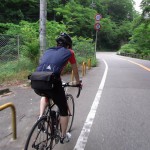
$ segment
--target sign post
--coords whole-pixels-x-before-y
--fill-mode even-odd
[[[100,22],[101,17],[102,19],[102,15],[100,14],[96,14],[95,17],[95,22],[94,29],[96,30],[96,34],[95,45],[95,57],[96,59],[96,55],[97,41],[97,34],[101,27]]]

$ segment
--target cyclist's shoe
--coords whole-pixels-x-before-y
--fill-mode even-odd
[[[44,132],[45,131],[44,122],[40,122],[38,125],[38,130],[40,130]],[[41,118],[39,117],[37,121]]]
[[[38,130],[40,130],[44,132],[46,131],[43,123],[42,122],[38,124]]]
[[[71,138],[71,134],[68,132],[67,132],[65,137],[60,137],[60,142],[61,144],[68,143],[69,142]]]
[[[42,142],[39,146],[39,148],[37,149],[41,150],[45,150],[46,148],[46,143]]]

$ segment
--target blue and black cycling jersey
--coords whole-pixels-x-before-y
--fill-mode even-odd
[[[43,55],[40,60],[40,63],[36,70],[37,71],[50,71],[54,73],[55,74],[60,75],[62,70],[67,63],[72,54],[70,50],[63,47],[52,47],[54,48],[49,48]]]

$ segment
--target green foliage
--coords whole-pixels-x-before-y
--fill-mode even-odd
[[[86,39],[82,37],[74,37],[73,40],[74,41],[73,48],[78,59],[85,59],[93,57],[95,52],[94,49],[94,44],[92,43],[92,39]]]
[[[132,53],[132,54],[136,53],[136,51],[133,46],[134,45],[128,44],[124,44],[126,45],[123,45],[119,51],[121,53]]]
[[[99,36],[98,41],[98,45],[99,49],[106,48],[104,49],[116,47],[114,46],[117,44],[119,43],[116,43],[117,39],[117,34],[119,33],[115,32],[118,30],[116,30],[117,28],[116,24],[109,19],[111,18],[103,18],[101,21],[101,27],[102,25],[101,29],[98,33],[98,38]]]
[[[51,47],[56,45],[56,39],[61,32],[66,32],[67,30],[66,25],[65,25],[61,23],[61,24],[55,21],[47,21],[46,28],[46,32],[47,32],[46,36],[47,42],[47,47]]]
[[[38,5],[37,0],[2,0],[4,1],[0,1],[0,7],[1,13],[0,18],[1,22],[5,23],[10,22],[17,23],[21,21],[19,20],[36,21],[37,21],[39,17],[39,3]]]
[[[141,5],[142,11],[143,9],[142,14],[142,21],[146,23],[147,24],[149,24],[150,22],[150,1],[148,0],[142,0]]]
[[[141,24],[136,28],[134,29],[132,37],[129,39],[131,39],[130,44],[125,45],[121,47],[120,52],[133,53],[139,54],[143,56],[143,57],[148,56],[150,55],[150,35],[149,37],[150,33],[150,24],[148,25],[147,25],[143,23]]]
[[[38,30],[38,22],[32,23],[25,21],[21,21],[18,25],[12,24],[6,24],[7,29],[5,33],[5,34],[10,35],[15,35],[19,33],[19,37],[21,38],[20,45],[20,49],[21,53],[20,55],[21,59],[18,61],[12,61],[6,64],[4,64],[0,66],[2,69],[2,73],[0,73],[0,82],[3,82],[9,80],[10,78],[14,80],[17,76],[17,81],[18,79],[22,80],[25,76],[25,79],[31,70],[32,72],[36,67],[37,66],[40,54],[39,47],[39,40],[38,35],[39,37]],[[74,44],[74,48],[75,52],[77,49],[77,60],[80,65],[83,62],[80,62],[81,59],[85,61],[88,59],[86,58],[92,58],[94,54],[94,46],[92,43],[92,39],[86,39],[82,37],[76,38],[78,37],[73,37]],[[51,47],[56,45],[56,41],[55,40],[60,33],[61,32],[66,32],[67,28],[66,25],[58,23],[59,22],[53,21],[47,21],[46,28],[47,26],[47,39],[48,47]],[[66,72],[72,71],[71,70],[71,66],[67,64],[65,71]],[[7,42],[7,46],[3,47],[6,53],[6,49],[9,45]],[[1,26],[5,27],[5,25],[0,23],[0,27]],[[11,46],[11,41],[9,41],[9,42]],[[80,58],[81,54],[83,56]],[[3,56],[8,56],[8,54],[6,55]],[[12,48],[11,51],[12,53]],[[7,69],[10,68],[12,69]]]
[[[106,14],[112,17],[111,18],[114,22],[119,23],[120,23],[125,20],[131,20],[129,21],[133,20],[133,1],[131,0],[114,0],[116,1],[112,0],[102,0],[102,2],[101,2],[105,8],[106,10],[104,11],[108,13]]]
[[[149,37],[150,33],[150,24],[148,25],[146,25],[142,23],[142,24],[137,27],[137,29],[136,27],[133,33],[133,37],[132,35],[131,42],[133,43],[137,46],[137,50],[142,50],[142,51],[146,50],[150,50],[150,43],[149,45],[150,41],[150,35]]]
[[[80,37],[81,36],[85,38],[91,38],[95,39],[94,25],[95,21],[94,22],[94,17],[97,13],[101,13],[103,17],[101,21],[102,26],[102,30],[98,34],[98,49],[118,49],[122,43],[128,42],[128,37],[130,36],[131,26],[127,22],[132,20],[135,13],[133,7],[133,0],[101,0],[93,1],[95,5],[91,5],[92,1],[90,0],[75,0],[71,1],[67,0],[47,0],[47,19],[50,20],[50,28],[47,28],[47,33],[52,34],[56,31],[58,34],[57,28],[59,24],[51,23],[54,20],[60,23],[60,27],[62,31],[68,31],[72,36],[76,36]],[[35,0],[28,0],[24,1],[20,0],[5,0],[2,2],[0,2],[0,9],[3,15],[0,16],[1,22],[13,22],[17,24],[20,20],[24,20],[32,22],[37,22],[39,19],[39,3]],[[53,35],[50,37],[48,34],[47,39],[48,46],[54,45]],[[7,26],[0,26],[0,33],[4,33],[4,31],[8,29]],[[38,23],[36,29],[36,35],[38,33]],[[16,31],[18,31],[18,25],[16,25]],[[51,24],[55,24],[55,27]],[[127,31],[127,25],[129,25]],[[35,35],[32,32],[31,35]],[[38,38],[37,35],[34,36]],[[61,26],[64,24],[64,27]]]
[[[39,49],[38,32],[38,22],[34,23],[30,23],[26,21],[21,21],[19,24],[19,25],[10,24],[8,29],[5,34],[10,35],[18,35],[18,33],[21,38],[21,42],[20,45],[21,43],[20,49],[21,55],[23,55],[25,57],[30,58],[30,61],[34,62],[32,63],[37,63],[37,61],[39,57]]]
[[[150,14],[149,16],[150,8],[150,1],[148,0],[142,0],[141,6],[142,10],[142,15],[137,17],[137,19],[136,17],[132,23],[133,29],[132,27],[133,31],[132,34],[130,38],[130,42],[128,43],[130,43],[127,47],[125,46],[126,47],[121,47],[121,50],[119,51],[123,51],[127,52],[125,51],[132,53],[132,49],[131,51],[127,51],[130,49],[128,48],[133,49],[134,49],[134,50],[136,54],[140,54],[143,57],[145,57],[150,55],[150,35],[149,37],[150,33],[150,26],[149,22],[150,18],[149,20]]]
[[[30,59],[31,62],[35,64],[38,64],[39,60],[40,53],[39,48],[39,41],[36,39],[31,39],[31,42],[27,42],[23,45],[21,47],[22,54],[21,52],[22,56],[23,56]]]
[[[129,41],[129,37],[131,37],[132,33],[132,22],[128,21],[123,21],[121,25],[119,26],[118,31],[118,39],[120,39],[125,43]]]
[[[40,54],[39,47],[39,22],[31,23],[26,21],[22,21],[17,25],[11,23],[7,23],[6,25],[2,23],[3,24],[0,24],[1,27],[7,28],[7,31],[6,29],[5,34],[10,35],[19,35],[21,39],[20,48],[21,55],[30,59],[33,63],[37,64],[39,59]],[[46,25],[47,27],[47,47],[50,47],[56,45],[56,41],[55,40],[58,35],[62,32],[64,32],[66,31],[66,27],[64,24],[60,24],[54,21],[49,22],[48,20]],[[6,46],[5,49],[7,48]],[[12,52],[12,49],[11,50]]]
[[[9,35],[12,35],[15,34],[16,35],[15,33],[17,32],[17,33],[19,33],[20,26],[12,23],[0,23],[0,32],[1,34],[9,34]],[[18,34],[17,35],[18,35]]]
[[[73,35],[86,37],[90,37],[91,35],[91,29],[93,29],[94,17],[96,13],[96,11],[91,9],[88,7],[83,7],[82,5],[76,4],[78,3],[71,1],[73,2],[69,2],[64,6],[62,6],[58,8],[55,8],[56,14],[58,17],[59,19],[61,15],[63,23],[67,26],[67,28],[72,34]]]

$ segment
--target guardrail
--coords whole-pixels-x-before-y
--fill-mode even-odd
[[[143,59],[150,60],[150,54],[149,56],[145,56],[141,54],[127,53],[121,52],[119,52],[116,54],[129,57]]]
[[[17,137],[17,133],[16,126],[16,111],[15,107],[13,103],[7,103],[5,104],[0,106],[0,111],[1,111],[9,107],[11,107],[12,113],[12,125],[13,137],[14,141]]]

